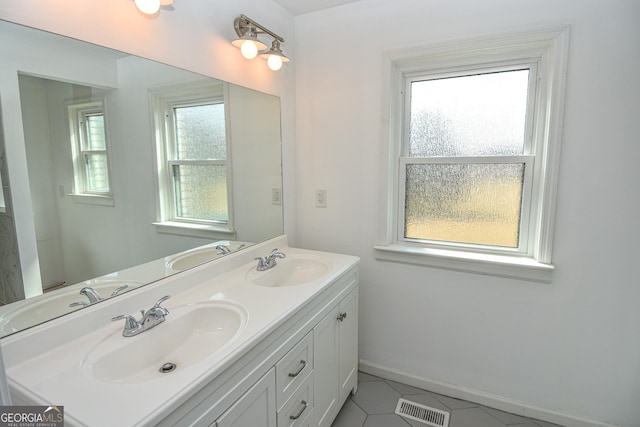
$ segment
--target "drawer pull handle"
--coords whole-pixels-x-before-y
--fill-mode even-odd
[[[296,420],[300,418],[306,409],[308,405],[306,401],[304,400],[301,401],[301,402],[303,406],[302,407],[300,411],[295,415],[290,415],[290,419],[292,420]]]
[[[337,318],[337,320],[342,321],[347,317],[347,313],[346,312],[344,313],[340,313]]]
[[[305,368],[307,364],[308,363],[304,360],[300,360],[300,368],[294,373],[288,373],[289,377],[297,377]]]

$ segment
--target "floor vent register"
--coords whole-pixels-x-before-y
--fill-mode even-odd
[[[395,412],[397,415],[426,424],[430,426],[439,427],[448,427],[449,423],[449,413],[438,409],[433,408],[400,398],[397,405]]]

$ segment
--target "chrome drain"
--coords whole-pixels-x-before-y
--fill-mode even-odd
[[[168,363],[164,363],[159,369],[159,372],[164,373],[169,373],[173,371],[177,368],[177,365],[175,363],[171,362],[166,362]]]

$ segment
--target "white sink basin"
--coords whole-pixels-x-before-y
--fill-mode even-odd
[[[179,375],[180,371],[212,355],[234,339],[245,326],[247,318],[246,310],[238,304],[226,301],[189,304],[169,309],[170,313],[164,322],[149,330],[132,337],[122,337],[122,327],[103,339],[92,349],[82,362],[85,373],[92,378],[106,382],[132,384],[162,378],[166,376]],[[164,365],[167,372],[161,372]]]
[[[310,283],[318,280],[324,277],[331,269],[331,264],[324,259],[308,257],[289,257],[282,259],[278,259],[276,266],[265,271],[257,271],[254,266],[247,274],[247,279],[252,283],[258,286],[267,287],[285,287],[296,286]]]
[[[220,241],[202,247],[191,250],[185,252],[168,258],[167,263],[168,268],[175,271],[182,271],[196,266],[217,258],[226,254],[222,249],[216,248],[218,245],[228,249],[230,252],[234,252],[246,246],[246,244],[241,242],[227,241]]]

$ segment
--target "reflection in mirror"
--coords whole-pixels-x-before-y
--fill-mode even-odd
[[[23,133],[4,131],[7,156],[1,158],[3,171],[8,171],[11,194],[27,195],[32,204],[13,203],[13,217],[19,221],[33,220],[31,227],[14,227],[20,253],[37,254],[34,260],[15,260],[19,280],[0,282],[7,305],[0,307],[0,337],[12,333],[244,248],[283,233],[281,194],[280,103],[278,98],[173,67],[52,34],[0,21],[0,35],[6,42],[0,48],[5,70],[0,76],[0,91],[4,123],[22,122]],[[17,168],[21,164],[26,164],[26,171]]]
[[[4,195],[4,191],[0,191],[0,213],[6,213],[6,205]],[[0,190],[3,190],[2,179],[1,174],[0,177]]]

